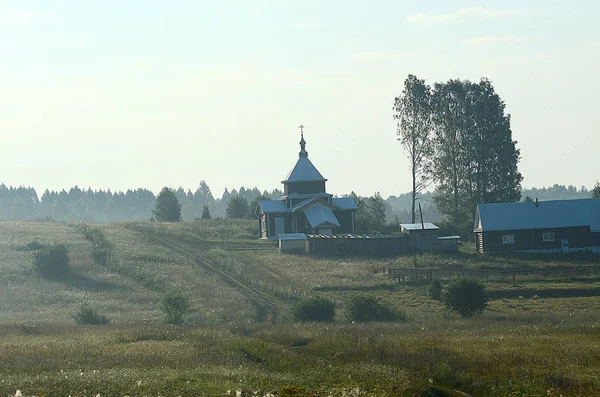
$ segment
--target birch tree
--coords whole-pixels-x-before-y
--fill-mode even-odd
[[[429,186],[432,182],[431,163],[433,148],[431,138],[432,122],[431,87],[422,80],[411,74],[407,78],[404,83],[404,88],[400,96],[395,98],[393,110],[395,111],[394,118],[397,122],[397,138],[402,144],[407,154],[412,181],[411,202],[411,222],[415,224],[417,195]]]

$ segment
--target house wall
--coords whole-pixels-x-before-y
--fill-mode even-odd
[[[334,214],[338,220],[341,226],[339,230],[339,233],[353,233],[352,216],[352,212],[354,211],[334,211]]]
[[[437,246],[439,233],[437,229],[433,230],[411,230],[409,233],[410,244],[412,249],[416,251],[432,251],[437,249]]]
[[[284,186],[284,195],[288,195],[292,193],[306,194],[323,193],[325,192],[325,181],[314,181],[312,182],[307,182],[285,183]]]
[[[267,236],[270,238],[276,238],[275,231],[275,217],[284,217],[284,233],[293,233],[292,222],[292,214],[288,213],[270,213],[266,215],[267,219],[265,220],[268,222],[269,226],[270,235]]]
[[[521,230],[490,232],[483,232],[479,241],[476,237],[478,251],[487,253],[492,252],[505,252],[518,251],[541,250],[561,250],[561,240],[565,239],[569,240],[569,249],[578,249],[590,247],[600,246],[600,233],[592,233],[588,225],[584,227],[552,228],[544,229]],[[555,240],[551,242],[543,242],[543,234],[553,232],[555,236]],[[514,235],[514,244],[503,244],[503,235]]]

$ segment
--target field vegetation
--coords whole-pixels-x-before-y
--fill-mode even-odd
[[[600,396],[600,276],[518,277],[515,286],[511,278],[491,278],[485,286],[490,299],[484,312],[467,318],[446,309],[443,302],[431,298],[431,280],[409,280],[405,285],[393,281],[385,270],[390,268],[425,269],[517,269],[543,267],[561,268],[600,265],[596,256],[478,256],[468,245],[455,254],[423,254],[380,259],[317,257],[280,255],[274,243],[258,240],[255,220],[206,220],[171,224],[144,222],[103,225],[49,222],[0,222],[0,396],[14,395],[18,389],[25,395],[118,396],[129,395],[212,396],[241,391],[263,395],[330,395],[334,396],[457,395],[455,389],[476,396]],[[59,279],[42,277],[33,267],[37,251],[62,244],[68,251],[70,273]],[[293,310],[316,297],[335,306],[333,322],[297,322]],[[391,321],[354,322],[348,318],[358,295],[367,303],[385,305],[395,316]],[[183,327],[165,324],[164,299],[184,296]],[[93,318],[94,313],[104,320],[102,326],[79,324],[77,313]],[[441,278],[441,296],[453,279]]]

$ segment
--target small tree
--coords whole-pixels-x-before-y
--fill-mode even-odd
[[[404,312],[398,312],[386,303],[380,301],[374,297],[370,296],[355,295],[350,298],[346,308],[346,315],[347,319],[353,322],[386,321],[405,320],[406,316]]]
[[[470,278],[458,278],[453,280],[447,288],[443,291],[442,298],[443,302],[447,308],[456,312],[463,316],[468,317],[483,311],[487,307],[488,297],[484,286],[479,280]]]
[[[438,279],[434,279],[431,283],[429,290],[430,295],[432,299],[437,300],[441,300],[442,290],[442,284],[440,280]]]
[[[74,316],[76,323],[82,325],[104,325],[109,323],[109,319],[105,316],[100,314],[94,309],[88,306],[84,305],[80,308],[78,313]]]
[[[51,245],[35,253],[33,263],[34,268],[43,278],[54,278],[58,279],[63,278],[68,274],[70,269],[69,264],[68,250],[66,246],[61,244],[56,245]]]
[[[161,304],[161,308],[165,315],[166,316],[165,321],[166,323],[176,325],[182,325],[184,321],[184,316],[189,312],[190,306],[188,298],[178,293],[173,293],[167,295],[163,297]]]
[[[292,311],[293,316],[296,321],[315,322],[330,322],[334,320],[335,314],[335,302],[327,298],[319,296],[316,296],[301,302],[294,307]]]
[[[234,219],[241,219],[246,218],[248,211],[248,204],[247,200],[243,197],[239,195],[234,195],[236,196],[232,196],[227,205],[226,214],[227,218]]]
[[[209,220],[212,218],[208,207],[207,205],[204,205],[201,217],[202,220]]]
[[[181,213],[181,206],[174,191],[168,187],[164,187],[156,198],[155,208],[152,212],[156,221],[163,222],[178,222],[182,220]]]
[[[598,182],[597,181],[593,189],[592,190],[592,198],[596,198],[600,199],[600,183]]]

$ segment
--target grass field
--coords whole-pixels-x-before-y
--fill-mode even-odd
[[[401,285],[388,278],[385,268],[482,269],[581,266],[600,265],[597,256],[526,256],[492,257],[475,255],[468,246],[456,254],[425,254],[384,259],[308,257],[280,255],[273,243],[258,240],[255,221],[196,221],[176,224],[136,223],[104,225],[10,222],[0,224],[0,396],[14,395],[18,389],[25,395],[67,396],[122,396],[127,395],[214,396],[242,390],[255,394],[341,396],[443,395],[457,389],[475,396],[600,396],[600,295],[600,277],[521,278],[514,286],[511,280],[494,280],[487,285],[493,298],[487,311],[467,320],[445,310],[440,302],[429,299],[425,281]],[[376,297],[407,312],[406,322],[353,324],[345,320],[344,309],[349,297],[358,293]],[[72,273],[63,281],[42,280],[33,270],[33,241],[43,244],[63,243],[68,247]],[[316,295],[326,295],[337,303],[336,322],[327,324],[294,323],[289,311],[299,300]],[[185,293],[192,307],[184,327],[165,326],[159,302],[170,292]],[[77,326],[73,316],[85,303],[110,319],[109,326]],[[94,253],[98,246],[85,230],[93,230],[103,237],[108,259],[100,264]]]

